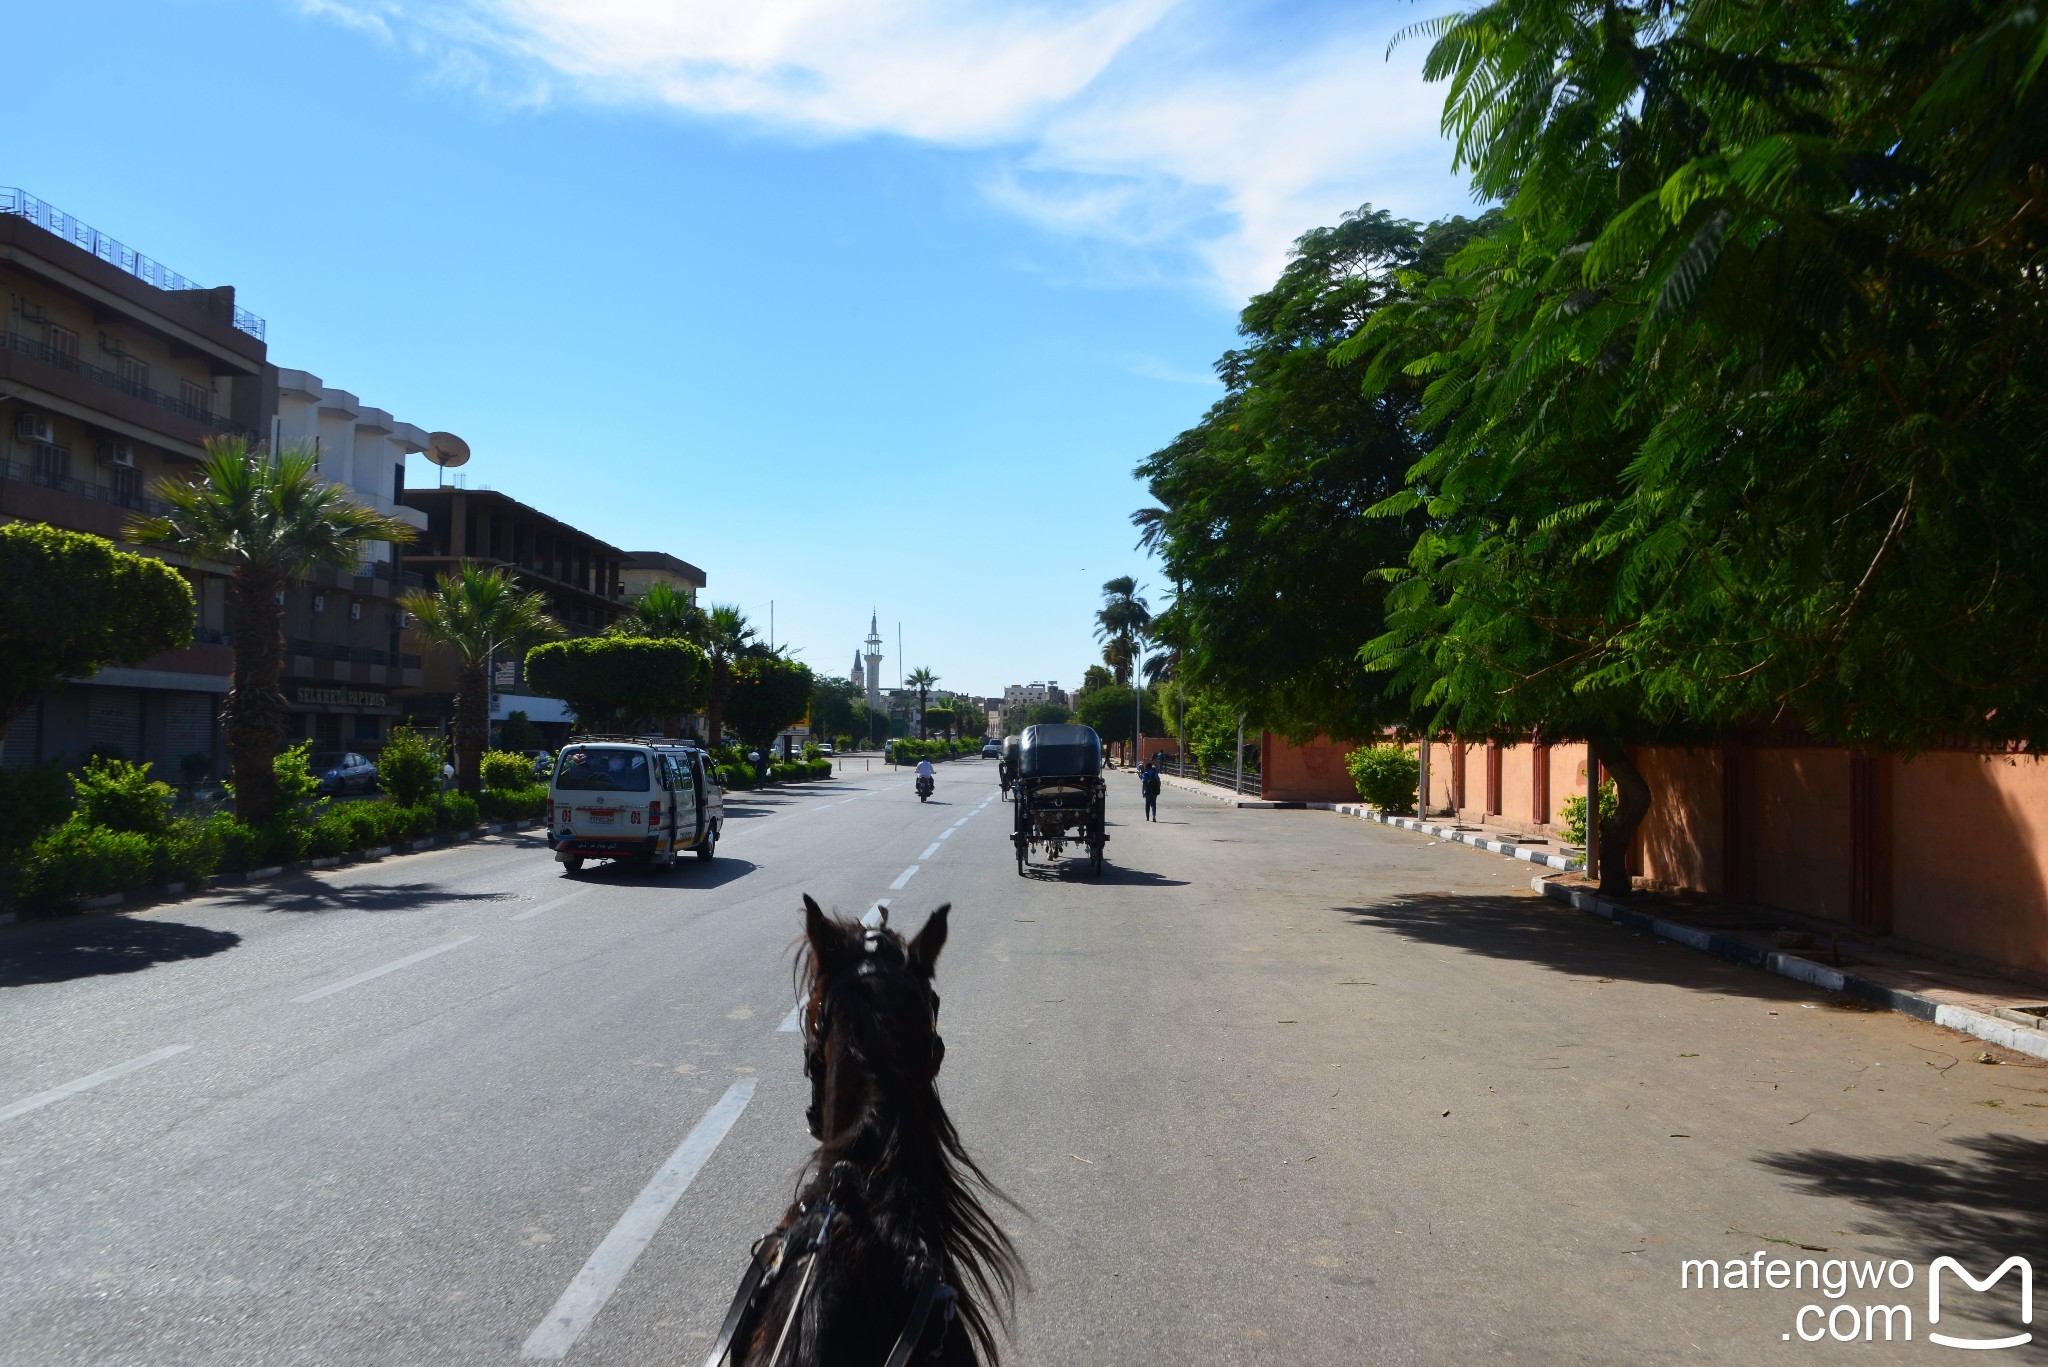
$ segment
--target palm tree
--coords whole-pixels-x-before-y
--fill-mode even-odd
[[[709,745],[715,748],[722,742],[723,708],[731,690],[733,664],[740,658],[759,653],[760,647],[754,630],[737,604],[720,604],[711,606],[706,619],[706,634],[701,642],[710,660],[712,671],[707,708]]]
[[[688,598],[686,593],[667,583],[655,582],[635,601],[633,605],[609,630],[612,635],[686,640],[702,645],[706,637],[709,623],[707,613]]]
[[[354,568],[367,541],[409,542],[413,529],[353,500],[338,486],[319,478],[314,450],[297,445],[274,457],[240,436],[209,439],[197,479],[166,478],[157,482],[153,493],[170,511],[134,521],[127,530],[131,540],[230,565],[228,609],[234,659],[233,681],[221,710],[240,819],[251,826],[266,823],[276,811],[277,787],[273,762],[286,733],[289,709],[279,687],[282,670],[282,595],[287,588],[303,583],[315,567]]]
[[[458,659],[454,725],[454,747],[458,786],[467,793],[480,790],[480,759],[489,739],[489,669],[493,655],[502,649],[522,658],[527,648],[562,634],[539,595],[518,589],[509,570],[488,568],[466,561],[438,576],[434,588],[414,590],[399,597],[399,607],[413,618],[414,628],[425,645],[452,650]]]
[[[1096,637],[1104,642],[1103,659],[1113,670],[1117,685],[1128,685],[1132,679],[1133,666],[1152,619],[1148,604],[1137,595],[1142,591],[1132,576],[1119,576],[1103,584],[1104,605],[1096,614]]]
[[[906,685],[917,688],[919,701],[918,711],[919,739],[926,739],[925,719],[926,701],[929,691],[939,680],[939,676],[935,675],[928,667],[921,666],[907,675],[905,679]]]

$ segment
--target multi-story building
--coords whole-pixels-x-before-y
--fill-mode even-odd
[[[629,602],[638,599],[655,583],[664,583],[683,593],[690,603],[697,604],[699,591],[708,584],[703,570],[668,553],[656,551],[628,552],[622,566],[621,575],[625,596]]]
[[[403,652],[402,619],[394,599],[406,588],[423,582],[401,568],[402,547],[371,541],[354,573],[319,568],[307,584],[290,591],[286,598],[282,690],[292,709],[289,736],[313,740],[315,749],[376,749],[392,720],[405,710],[398,690],[420,689],[424,681],[421,657]],[[272,401],[266,436],[273,450],[302,446],[314,449],[322,477],[344,487],[353,500],[425,531],[428,515],[402,503],[406,455],[425,449],[429,433],[303,371],[272,367],[268,372]]]
[[[622,576],[626,552],[497,491],[451,487],[403,489],[401,502],[426,514],[427,525],[419,540],[404,550],[404,566],[429,580],[465,560],[510,569],[521,587],[543,595],[555,620],[572,636],[600,634],[628,607]],[[509,657],[494,661],[492,715],[495,723],[520,710],[555,744],[566,737],[572,717],[562,701],[532,694],[525,685],[522,660]],[[408,710],[419,719],[436,722],[452,721],[456,664],[446,652],[426,652],[423,692],[407,700]]]
[[[0,521],[40,521],[121,541],[132,517],[160,510],[150,491],[158,478],[188,474],[203,457],[206,439],[225,434],[263,435],[265,322],[236,305],[233,287],[204,288],[19,189],[0,191]],[[172,778],[187,756],[202,755],[219,771],[218,705],[230,685],[232,660],[225,633],[225,568],[163,555],[193,579],[198,607],[195,643],[127,668],[108,668],[45,700],[9,730],[4,759],[8,765],[55,757],[74,763],[96,750],[154,762]]]
[[[1062,706],[1067,705],[1067,696],[1054,682],[1035,682],[1028,684],[1014,684],[1006,686],[1003,697],[1003,706],[1008,707],[1041,703],[1054,703]]]

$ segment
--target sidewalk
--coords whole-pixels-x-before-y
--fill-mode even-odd
[[[1551,899],[1656,937],[1922,1019],[2023,1054],[2048,1060],[2048,989],[1940,962],[1903,946],[1865,939],[1838,925],[1764,906],[1638,891],[1625,902],[1602,897],[1583,875],[1581,852],[1572,847],[1518,844],[1514,833],[1469,825],[1388,816],[1359,805],[1243,798],[1225,787],[1163,775],[1166,784],[1244,809],[1323,810],[1408,830],[1544,866],[1554,872],[1532,877],[1531,888]]]

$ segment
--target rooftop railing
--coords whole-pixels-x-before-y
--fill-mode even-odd
[[[200,290],[206,288],[30,194],[16,187],[0,187],[0,213],[21,217],[155,287],[168,291]],[[260,340],[266,339],[266,320],[238,306],[233,309],[233,327]]]

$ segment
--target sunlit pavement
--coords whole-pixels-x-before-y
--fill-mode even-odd
[[[889,769],[733,799],[720,857],[663,875],[605,867],[568,880],[535,836],[508,837],[127,915],[0,930],[0,1363],[313,1363],[692,1362],[704,1351],[753,1239],[778,1217],[809,1147],[788,957],[803,891],[849,914],[884,898],[905,930],[940,900],[957,908],[940,970],[948,1047],[942,1088],[968,1146],[1023,1208],[1006,1216],[1032,1274],[1010,1360],[1027,1363],[1793,1360],[1853,1350],[1799,1339],[1841,1307],[1908,1306],[1914,1341],[1858,1340],[1858,1361],[1943,1357],[1926,1333],[1992,1336],[2017,1318],[2014,1278],[1985,1295],[1946,1285],[1940,1325],[1926,1324],[1928,1261],[1951,1254],[1981,1276],[2009,1254],[2039,1253],[2048,1219],[2043,1072],[1976,1062],[1982,1046],[1911,1019],[1839,1008],[1811,992],[1545,904],[1526,891],[1526,866],[1320,813],[1238,811],[1168,790],[1158,824],[1139,824],[1135,779],[1112,775],[1110,868],[1096,880],[1077,859],[1016,874],[991,763],[946,764],[930,805]],[[1903,1261],[1909,1289],[1680,1289],[1683,1260]]]

